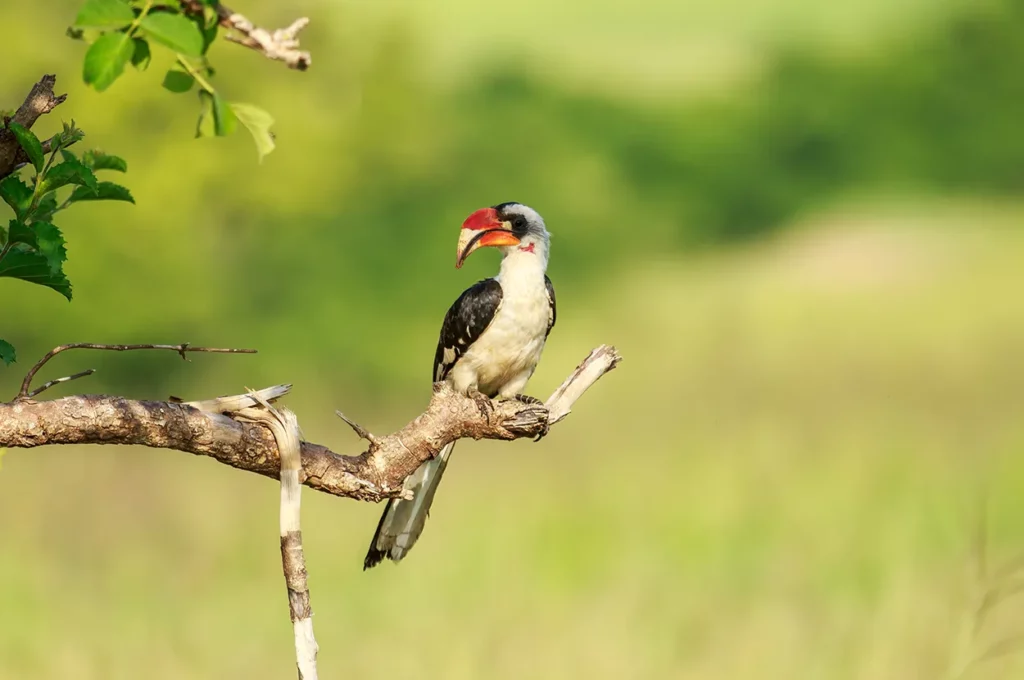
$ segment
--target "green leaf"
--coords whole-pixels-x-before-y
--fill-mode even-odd
[[[81,185],[95,191],[97,186],[97,181],[91,169],[78,160],[70,159],[53,166],[45,174],[40,190],[45,193],[69,184]]]
[[[51,192],[38,200],[36,208],[31,212],[31,219],[36,222],[43,221],[48,221],[54,212],[56,212],[58,207],[55,194]]]
[[[198,27],[190,20],[179,14],[163,12],[154,12],[146,15],[140,23],[141,28],[152,38],[162,43],[178,53],[195,57],[202,56],[204,44],[204,39]]]
[[[78,161],[77,157],[71,152],[65,149],[61,149],[61,154],[62,158],[66,161]]]
[[[16,362],[16,355],[15,348],[8,342],[0,338],[0,361],[1,361],[8,366]]]
[[[38,138],[27,128],[11,120],[8,124],[8,128],[14,135],[20,145],[24,150],[37,171],[41,171],[44,164],[44,156],[42,146]]]
[[[93,200],[115,200],[135,203],[134,199],[127,188],[112,182],[104,182],[98,183],[95,191],[83,186],[77,187],[73,190],[70,199],[73,202]]]
[[[195,78],[188,72],[174,65],[165,75],[162,85],[165,89],[175,93],[184,93],[191,89],[195,82]]]
[[[226,101],[216,93],[213,94],[213,109],[215,128],[215,133],[219,136],[226,136],[234,132],[237,127],[237,119],[234,112]]]
[[[82,27],[105,28],[119,28],[128,25],[134,20],[135,16],[130,6],[122,0],[87,0],[81,8],[75,22],[75,26]]]
[[[213,97],[208,92],[201,90],[199,94],[201,105],[201,111],[197,122],[196,137],[209,137],[215,135],[215,126],[213,112]]]
[[[81,140],[85,136],[84,132],[76,127],[73,118],[70,124],[65,122],[63,124],[63,129],[61,134],[62,138],[62,146],[66,147]]]
[[[29,206],[33,195],[33,190],[15,175],[10,175],[0,181],[0,196],[15,212],[18,217],[22,217]]]
[[[239,121],[249,130],[255,142],[260,161],[275,148],[274,136],[270,129],[274,122],[273,117],[263,109],[250,104],[240,103],[231,103],[231,108]]]
[[[0,277],[8,277],[15,278],[47,287],[59,292],[70,301],[72,297],[72,291],[70,283],[62,271],[52,272],[47,258],[40,254],[26,249],[22,246],[17,246],[0,261]]]
[[[22,243],[35,248],[36,246],[36,234],[28,225],[16,220],[10,220],[8,227],[8,243]]]
[[[126,65],[133,55],[134,49],[133,43],[126,34],[116,32],[102,35],[90,46],[84,58],[83,77],[86,84],[91,85],[99,92],[106,90],[123,72]]]
[[[125,160],[115,155],[107,154],[100,150],[94,149],[86,151],[83,155],[82,162],[88,167],[93,170],[113,170],[121,172],[127,172],[127,164]]]
[[[138,71],[145,71],[151,60],[151,53],[149,45],[145,39],[136,37],[132,39],[133,47],[133,53],[131,59],[132,64]]]
[[[54,225],[47,222],[37,222],[33,224],[38,252],[46,258],[51,274],[56,274],[62,272],[62,266],[66,259],[65,241],[59,229]]]
[[[218,32],[219,24],[219,15],[214,7],[206,6],[201,15],[193,15],[188,18],[194,22],[202,35],[203,39],[203,54],[205,55],[209,48],[215,41]]]

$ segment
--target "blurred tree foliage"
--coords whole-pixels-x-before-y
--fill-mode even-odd
[[[507,199],[527,202],[544,213],[555,236],[552,269],[567,307],[585,286],[635,258],[736,241],[779,229],[798,213],[850,193],[881,192],[1015,194],[1024,182],[1024,0],[990,0],[887,45],[841,56],[797,49],[776,55],[759,78],[718,96],[680,101],[638,101],[570,90],[514,64],[481,68],[475,79],[453,88],[437,86],[419,74],[415,39],[399,29],[372,44],[356,34],[310,35],[309,48],[320,57],[310,74],[299,77],[269,67],[250,83],[236,83],[230,96],[263,101],[270,90],[283,144],[257,174],[249,150],[217,155],[166,141],[176,106],[135,94],[103,115],[107,136],[131,134],[153,167],[149,178],[137,159],[139,215],[146,225],[147,260],[128,258],[120,267],[136,283],[131,290],[109,290],[99,264],[83,261],[79,286],[96,302],[47,327],[61,331],[60,341],[179,341],[251,345],[277,352],[282,365],[297,354],[365,386],[424,383],[437,320],[469,277],[448,272],[457,225],[470,210]],[[13,313],[26,316],[12,340],[52,343],[40,324],[27,322],[34,303],[16,299]],[[100,253],[121,253],[116,235],[98,234],[88,247]],[[168,164],[189,168],[187,182],[166,180]],[[223,70],[253,69],[225,50]],[[130,309],[115,322],[97,317],[95,309]],[[494,264],[484,258],[466,268],[487,275]],[[315,21],[329,26],[332,12],[325,7]],[[144,380],[134,369],[118,377]],[[90,131],[101,116],[92,110]],[[277,279],[251,273],[277,272]]]

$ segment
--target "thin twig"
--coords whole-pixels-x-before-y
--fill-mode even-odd
[[[346,417],[340,410],[336,410],[335,412],[337,416],[345,422],[359,437],[368,441],[374,445],[379,445],[377,440],[374,435],[355,422]]]
[[[309,52],[300,50],[297,34],[310,23],[307,17],[298,18],[288,27],[271,31],[257,26],[245,16],[234,11],[221,3],[216,3],[218,24],[238,34],[227,34],[226,39],[259,52],[269,59],[281,61],[291,68],[302,71],[308,69],[311,64],[311,56]],[[204,16],[204,3],[200,0],[183,0],[181,5],[185,13],[195,16]]]
[[[45,390],[58,384],[71,381],[79,378],[88,376],[94,374],[97,369],[87,369],[87,370],[68,376],[52,380],[37,388],[28,394],[28,398],[33,398]]]
[[[85,349],[119,351],[144,350],[171,350],[179,353],[182,359],[186,359],[185,352],[228,353],[255,354],[257,350],[251,349],[193,347],[186,343],[175,345],[149,344],[134,344],[130,345],[118,344],[73,343],[59,346],[50,351],[32,367],[24,379],[16,401],[25,400],[31,398],[30,390],[32,380],[38,371],[50,360],[58,354],[71,349]]]

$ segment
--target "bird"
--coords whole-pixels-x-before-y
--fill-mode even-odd
[[[464,291],[450,307],[442,323],[433,364],[432,383],[446,381],[455,391],[477,399],[516,399],[533,405],[541,402],[522,393],[536,368],[557,316],[554,288],[547,274],[550,238],[544,219],[537,211],[519,202],[507,202],[474,211],[463,221],[457,246],[456,268],[461,268],[468,256],[482,247],[497,247],[503,254],[498,275],[479,281]],[[397,563],[407,555],[422,534],[432,501],[455,446],[453,441],[444,446],[437,456],[427,461],[405,480],[404,488],[412,493],[412,499],[391,499],[386,505],[364,561],[364,570],[377,566],[385,557]]]

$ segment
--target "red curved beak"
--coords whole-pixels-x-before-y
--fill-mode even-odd
[[[493,247],[517,245],[521,242],[511,231],[509,223],[499,220],[497,211],[493,208],[483,208],[472,213],[463,223],[457,248],[457,256],[456,267],[460,268],[469,255],[480,247]]]

